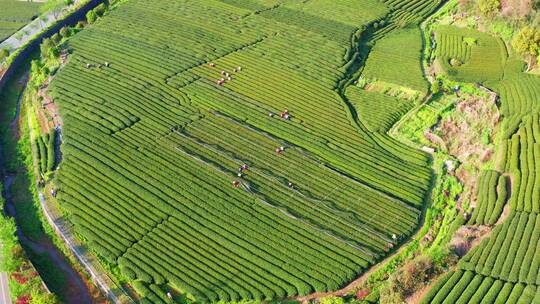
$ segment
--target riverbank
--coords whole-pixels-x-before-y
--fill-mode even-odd
[[[6,213],[15,219],[17,236],[26,253],[51,291],[57,295],[62,303],[91,303],[92,299],[89,290],[94,289],[77,270],[73,269],[72,264],[62,251],[56,247],[51,235],[54,235],[44,219],[40,209],[37,195],[34,175],[32,170],[33,166],[30,140],[27,122],[27,109],[23,94],[30,66],[29,59],[16,72],[0,95],[0,111],[3,123],[0,134],[3,153],[2,171],[5,177]]]

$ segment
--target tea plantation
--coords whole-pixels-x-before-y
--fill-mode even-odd
[[[367,42],[375,47],[367,59],[367,75],[425,94],[428,86],[421,73],[421,36],[418,26],[441,2],[432,0],[346,1],[196,0],[128,0],[68,41],[69,62],[57,72],[48,89],[62,115],[62,161],[56,177],[60,205],[91,249],[120,271],[147,303],[167,302],[166,291],[180,292],[199,302],[279,299],[341,288],[393,251],[414,232],[419,224],[432,177],[428,155],[388,137],[386,130],[415,104],[412,99],[364,90],[353,83],[366,63],[366,50],[358,47]],[[401,81],[392,66],[403,59],[408,78]],[[415,47],[404,53],[393,52],[393,47],[410,41]]]
[[[39,14],[39,8],[42,3],[38,2],[32,2],[16,0],[0,0],[0,42],[4,40],[10,36]]]
[[[495,38],[483,33],[449,27],[437,31],[438,53],[450,77],[463,80],[483,82],[500,96],[500,107],[503,118],[503,132],[501,136],[500,153],[497,170],[483,171],[478,182],[478,203],[468,224],[495,224],[506,206],[508,214],[479,245],[469,252],[458,264],[457,270],[449,273],[438,281],[423,299],[423,303],[540,303],[540,297],[540,174],[540,120],[538,112],[540,85],[540,77],[523,72],[523,62],[508,58],[505,48],[501,48],[501,43]],[[445,63],[449,58],[457,58],[463,62],[462,66],[450,67]]]

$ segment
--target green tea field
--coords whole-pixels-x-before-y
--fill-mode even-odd
[[[540,303],[540,219],[538,215],[540,211],[540,133],[538,112],[540,85],[540,77],[524,72],[524,64],[520,61],[508,57],[505,49],[501,47],[502,42],[491,36],[471,30],[466,31],[450,27],[443,27],[437,34],[439,60],[447,61],[451,58],[458,58],[464,65],[453,67],[444,64],[450,76],[468,81],[484,82],[500,96],[500,107],[503,117],[504,129],[500,144],[500,153],[496,170],[482,171],[479,181],[478,196],[478,203],[468,224],[485,225],[496,225],[491,234],[465,256],[458,264],[457,270],[450,272],[441,278],[423,299],[423,303]],[[503,214],[503,220],[499,219]]]
[[[39,14],[39,8],[42,4],[40,1],[32,2],[16,0],[0,0],[0,42],[7,38],[21,28]]]
[[[55,177],[58,201],[82,239],[103,259],[120,270],[121,276],[131,283],[144,303],[165,303],[167,291],[184,294],[199,302],[254,300],[275,300],[342,288],[405,242],[419,226],[432,180],[429,155],[387,136],[386,130],[426,95],[428,84],[421,71],[422,40],[418,24],[437,8],[441,1],[424,0],[304,1],[250,0],[158,1],[127,0],[72,38],[65,44],[70,58],[53,79],[47,92],[59,106],[62,119],[62,160]],[[370,91],[355,85],[359,76],[395,85],[415,96]],[[395,52],[395,47],[406,42],[415,46],[404,52]],[[369,56],[358,46],[368,42],[374,47]],[[403,61],[402,70],[395,70],[395,61]]]

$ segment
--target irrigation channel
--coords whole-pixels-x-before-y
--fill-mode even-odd
[[[15,147],[8,147],[8,145],[15,145],[20,140],[19,131],[21,109],[23,101],[23,93],[29,78],[29,64],[25,64],[20,67],[18,72],[3,89],[7,91],[15,87],[14,95],[0,92],[0,102],[9,104],[0,105],[2,110],[8,113],[15,110],[14,117],[8,125],[3,125],[4,130],[0,135],[0,170],[4,185],[3,194],[6,200],[5,213],[9,216],[14,218],[17,228],[16,233],[26,253],[51,291],[56,293],[63,302],[81,304],[92,303],[89,290],[84,280],[78,272],[73,269],[65,256],[54,244],[50,237],[41,228],[30,236],[22,226],[30,224],[24,221],[30,220],[39,221],[39,215],[40,209],[33,202],[34,195],[31,189],[32,185],[23,162],[15,168],[6,162],[15,160],[17,156],[7,154],[16,151]],[[34,214],[23,214],[20,207],[21,203],[35,205],[24,209],[25,213],[29,210]],[[19,97],[15,105],[7,100],[15,95]],[[17,198],[25,198],[32,201],[24,201]],[[31,224],[40,226],[39,222]],[[19,181],[21,185],[14,186]],[[27,123],[25,118],[22,123]],[[51,274],[51,268],[53,268],[53,274]],[[16,109],[10,107],[16,106]]]

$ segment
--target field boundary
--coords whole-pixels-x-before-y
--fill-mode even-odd
[[[10,56],[4,64],[7,65],[3,73],[0,68],[0,91],[4,87],[8,80],[12,77],[16,70],[34,50],[38,49],[43,40],[50,37],[59,31],[62,27],[67,26],[74,25],[79,21],[84,19],[87,12],[104,2],[104,0],[87,0],[89,1],[76,10],[66,15],[37,34],[29,39],[15,51]]]
[[[135,302],[123,288],[115,283],[107,274],[96,257],[89,253],[73,234],[71,228],[65,224],[65,220],[55,207],[50,205],[47,201],[41,189],[37,188],[38,195],[42,211],[57,236],[59,236],[102,292],[114,303],[122,304]],[[29,54],[39,47],[43,39],[51,36],[60,30],[62,27],[75,24],[80,20],[84,19],[87,12],[103,2],[103,0],[90,0],[75,11],[71,12],[31,38],[14,53],[5,71],[0,77],[0,91],[14,74],[17,69],[26,59]],[[36,147],[31,144],[34,169],[37,168]],[[29,131],[30,138],[34,137],[30,126]],[[31,125],[30,116],[28,116],[28,124]]]
[[[72,229],[67,225],[63,216],[57,208],[49,204],[40,188],[37,187],[37,190],[41,208],[49,224],[53,229],[58,237],[59,236],[88,273],[92,280],[113,303],[117,304],[136,303],[123,288],[115,283],[106,273],[97,258],[87,251],[84,246],[77,239],[72,232]],[[34,170],[36,170],[38,162],[36,155],[36,147],[32,142],[31,147]],[[30,118],[28,114],[27,118],[29,126],[29,137],[33,137]]]

